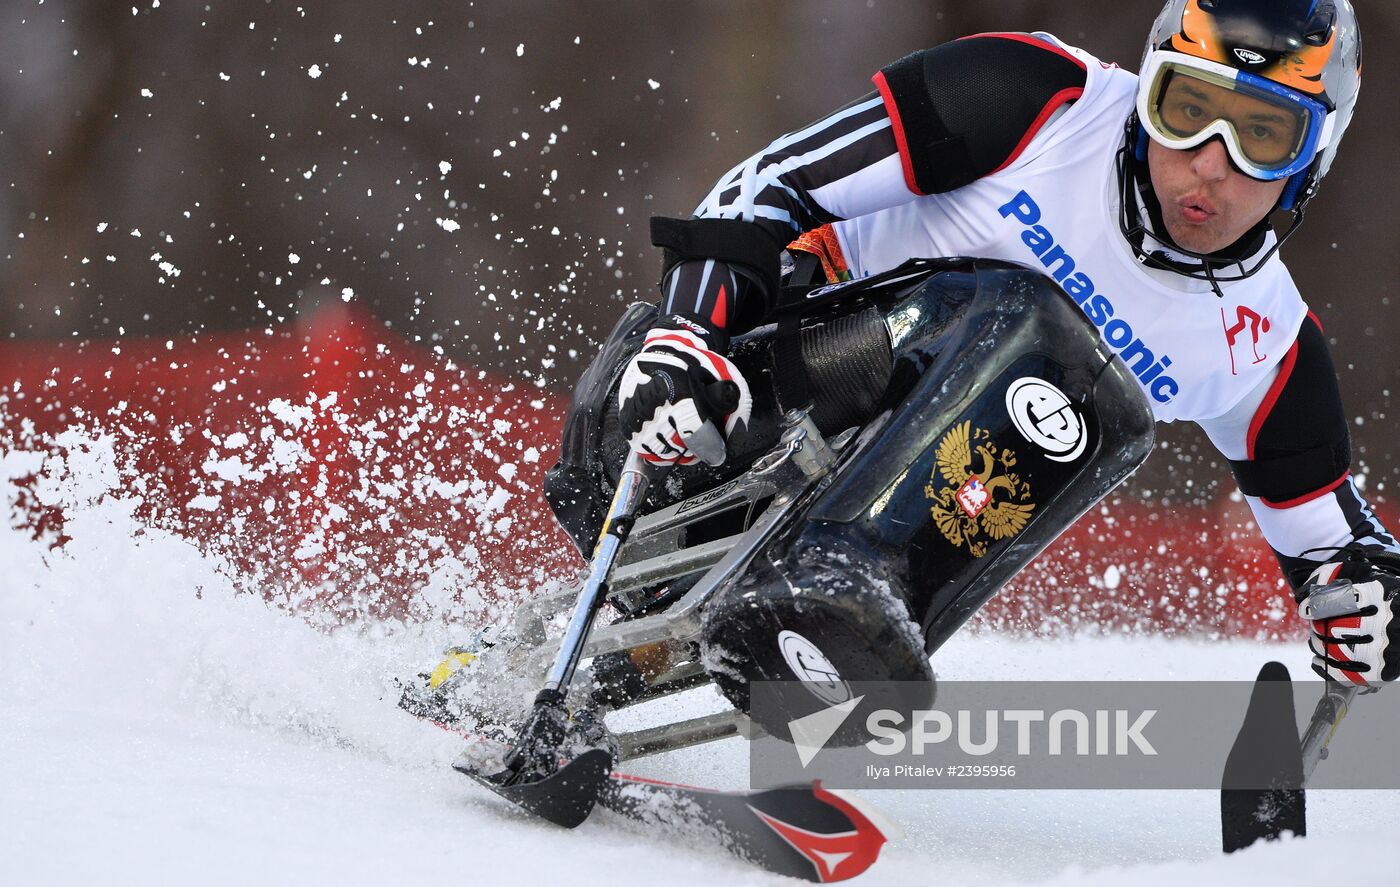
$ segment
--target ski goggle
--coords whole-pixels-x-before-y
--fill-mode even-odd
[[[1228,66],[1176,52],[1160,50],[1151,54],[1140,80],[1137,102],[1138,118],[1151,137],[1171,149],[1191,149],[1219,136],[1238,170],[1253,178],[1266,181],[1281,180],[1306,170],[1329,137],[1330,119],[1324,104],[1267,79]]]

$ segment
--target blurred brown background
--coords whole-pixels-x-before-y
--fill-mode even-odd
[[[1158,0],[1093,3],[992,0],[978,7],[949,0],[638,0],[596,3],[249,0],[241,2],[4,0],[0,16],[0,337],[28,340],[183,335],[280,323],[324,299],[351,298],[391,326],[450,356],[565,392],[625,302],[654,298],[657,260],[645,237],[649,214],[688,214],[718,175],[764,143],[871,89],[869,77],[879,66],[914,49],[984,30],[1046,30],[1134,70]],[[1356,0],[1368,54],[1359,112],[1308,223],[1286,252],[1288,264],[1333,341],[1368,490],[1383,490],[1396,471],[1391,391],[1397,384],[1395,296],[1400,260],[1395,223],[1381,208],[1400,204],[1395,163],[1398,5],[1377,0]],[[1161,438],[1176,457],[1155,459],[1135,488],[1151,498],[1206,497],[1225,474],[1195,428],[1161,428]]]

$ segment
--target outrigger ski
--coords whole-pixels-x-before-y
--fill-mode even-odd
[[[611,774],[612,760],[608,752],[601,749],[590,749],[562,765],[549,776],[533,781],[506,782],[501,772],[482,771],[464,762],[454,763],[454,769],[468,776],[507,800],[548,821],[566,828],[575,828],[586,819],[599,799]]]
[[[1243,723],[1228,757],[1222,778],[1221,803],[1222,845],[1226,854],[1243,849],[1259,841],[1279,840],[1286,832],[1300,838],[1307,834],[1306,786],[1320,762],[1328,757],[1328,744],[1357,696],[1377,692],[1374,688],[1328,681],[1301,736],[1295,732],[1296,717],[1291,676],[1283,664],[1272,660],[1263,666],[1255,682]]]

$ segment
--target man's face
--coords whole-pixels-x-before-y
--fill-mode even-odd
[[[1266,216],[1277,203],[1288,179],[1270,182],[1253,179],[1237,171],[1231,164],[1224,146],[1217,137],[1194,149],[1173,150],[1149,138],[1148,157],[1152,186],[1161,206],[1163,220],[1171,239],[1180,246],[1197,253],[1212,253],[1232,244]]]

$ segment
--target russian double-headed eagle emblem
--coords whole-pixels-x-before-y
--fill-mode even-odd
[[[1011,449],[997,447],[985,429],[973,428],[969,420],[951,429],[939,443],[935,456],[935,467],[924,493],[933,503],[931,509],[935,525],[954,546],[966,546],[975,558],[986,553],[990,541],[1011,538],[1025,528],[1036,505],[1031,501],[1030,485],[1015,472],[1017,457]]]

